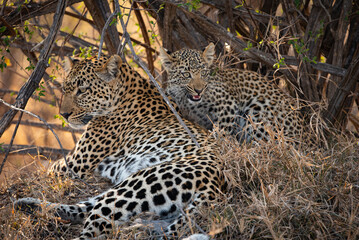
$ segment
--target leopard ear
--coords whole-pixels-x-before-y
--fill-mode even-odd
[[[79,59],[74,58],[67,56],[65,56],[64,61],[63,68],[67,77],[68,73],[69,74],[74,65],[80,61]]]
[[[174,61],[174,59],[168,54],[164,48],[160,47],[160,52],[159,57],[161,61],[162,65],[168,73],[171,68]]]
[[[119,67],[122,63],[120,56],[116,55],[114,55],[110,57],[110,59],[100,68],[95,70],[96,75],[101,79],[107,82],[109,82],[117,78],[120,72]]]
[[[63,68],[66,75],[68,75],[72,68],[74,64],[74,62],[72,58],[67,56],[66,56],[64,60]]]
[[[208,65],[212,65],[212,64],[214,60],[215,51],[215,47],[213,43],[210,43],[205,49],[203,52],[203,56]]]

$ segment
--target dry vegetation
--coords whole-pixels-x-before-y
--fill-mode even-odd
[[[232,184],[230,193],[226,197],[228,202],[216,208],[217,214],[229,225],[225,231],[235,240],[237,235],[247,239],[261,239],[265,238],[282,239],[357,239],[359,235],[359,220],[358,216],[359,198],[359,178],[358,174],[359,160],[358,142],[338,137],[340,141],[328,151],[320,149],[310,154],[304,154],[284,144],[280,145],[273,142],[263,143],[254,148],[240,147],[232,144],[228,145],[228,152],[223,158],[227,168],[226,175]]]
[[[359,149],[357,140],[340,135],[335,135],[331,141],[329,150],[316,149],[306,154],[285,143],[278,144],[273,141],[249,145],[239,145],[228,138],[222,138],[223,153],[219,157],[224,165],[224,171],[229,183],[229,191],[219,198],[217,203],[202,208],[200,213],[184,231],[186,233],[197,233],[204,231],[216,239],[359,239]],[[41,170],[30,174],[21,176],[15,179],[9,179],[0,192],[0,234],[1,239],[68,239],[79,234],[80,225],[71,225],[52,215],[50,208],[32,216],[19,212],[15,212],[12,208],[13,200],[23,197],[33,197],[45,200],[66,203],[73,203],[98,193],[107,188],[109,183],[101,179],[95,178],[88,180],[89,186],[75,180],[49,177]],[[119,229],[115,229],[113,238],[128,239],[147,239],[151,236],[148,228],[140,227],[129,227],[125,225]]]
[[[334,117],[330,122],[341,129],[359,130],[359,122],[357,114],[358,94],[358,70],[359,48],[358,40],[359,28],[357,12],[359,7],[356,1],[343,1],[351,4],[352,14],[347,15],[340,8],[341,1],[322,1],[326,8],[315,5],[310,1],[247,1],[248,6],[237,1],[227,1],[242,7],[230,9],[219,1],[203,0],[199,12],[189,11],[189,5],[197,9],[196,1],[182,1],[188,4],[180,7],[172,3],[161,5],[162,1],[139,1],[138,4],[150,14],[143,13],[135,19],[132,11],[129,31],[133,42],[137,42],[136,51],[158,77],[160,70],[156,57],[156,50],[162,38],[165,47],[173,51],[183,47],[200,48],[207,45],[208,41],[217,42],[217,54],[226,66],[246,68],[286,79],[288,93],[310,101],[316,101],[321,108],[331,109]],[[183,233],[198,233],[202,231],[217,239],[359,239],[359,140],[348,133],[334,133],[327,140],[327,147],[319,146],[311,151],[304,149],[297,150],[287,143],[278,144],[273,141],[249,145],[240,145],[227,138],[220,139],[224,151],[219,157],[230,186],[229,191],[219,198],[217,203],[203,208]],[[0,175],[0,239],[68,239],[78,236],[81,227],[67,223],[52,214],[50,208],[31,216],[12,209],[14,200],[23,197],[32,197],[54,202],[74,203],[99,193],[109,187],[109,182],[96,177],[85,181],[90,185],[78,181],[47,176],[41,163],[47,163],[49,159],[56,159],[55,154],[50,156],[59,146],[49,131],[38,128],[39,124],[25,114],[13,145],[16,149],[25,148],[24,152],[31,153],[31,157],[13,153],[8,159],[6,172]],[[71,149],[80,134],[61,127],[61,120],[54,120],[61,97],[60,87],[61,79],[60,66],[63,55],[70,55],[74,49],[99,45],[99,32],[107,19],[90,6],[94,1],[83,1],[70,0],[64,21],[54,46],[51,65],[43,79],[44,94],[39,101],[35,101],[41,89],[32,94],[26,109],[36,113],[52,123],[63,142],[65,149]],[[0,9],[0,27],[7,23],[23,34],[27,43],[11,35],[0,33],[2,49],[9,47],[4,45],[4,37],[10,36],[10,52],[4,55],[9,62],[7,67],[1,75],[1,98],[12,103],[18,102],[15,98],[25,80],[30,78],[31,70],[24,70],[29,64],[28,55],[36,59],[40,51],[32,48],[46,37],[57,1],[34,1],[47,4],[45,9],[33,4],[32,9],[39,7],[39,11],[30,11],[28,6],[21,14],[24,19],[30,12],[29,25],[17,20],[14,8],[8,4],[16,1],[1,1],[9,5]],[[114,230],[112,238],[129,239],[149,239],[152,235],[144,227],[130,227],[126,226]],[[118,40],[107,38],[105,42],[105,53],[113,54]],[[14,130],[14,121],[12,126],[5,131],[0,141],[8,146]],[[31,39],[24,30],[27,25],[34,33]],[[319,33],[315,42],[309,35],[310,31]],[[121,37],[122,33],[114,24],[110,27]],[[264,4],[257,6],[259,2],[274,2],[271,6]],[[300,2],[300,8],[293,10],[294,3]],[[339,55],[330,46],[343,50]],[[23,171],[24,166],[32,165],[30,171]],[[226,51],[226,43],[231,43],[231,51]],[[0,115],[4,114],[8,109],[0,107]],[[47,77],[53,74],[58,78],[52,80]],[[317,24],[310,22],[318,15]],[[135,25],[142,20],[145,25]],[[43,145],[50,149],[36,148]],[[41,21],[43,29],[37,28]],[[316,108],[316,113],[325,112]],[[343,21],[345,15],[350,21]],[[129,63],[136,66],[129,57]],[[160,7],[164,13],[159,15]],[[318,63],[314,64],[314,55]],[[282,15],[275,14],[282,10]],[[110,10],[115,8],[108,5]]]

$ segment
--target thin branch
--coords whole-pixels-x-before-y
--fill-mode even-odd
[[[83,39],[70,34],[62,31],[59,31],[59,34],[62,36],[66,37],[70,37],[68,41],[74,48],[85,47],[96,47],[98,46],[94,44],[84,40]]]
[[[156,68],[154,69],[157,81],[161,82],[162,80],[161,72]],[[134,56],[128,55],[127,56],[128,58],[134,61],[134,62],[139,61],[144,65],[147,67],[147,63],[143,60],[140,58],[136,60],[132,57]]]
[[[261,39],[262,40],[264,40],[264,42],[273,58],[276,58],[276,56],[272,50],[271,46],[268,44],[268,40],[265,38],[260,30],[260,29],[257,23],[254,19],[248,6],[245,1],[243,3],[247,11],[249,16],[250,16],[250,19],[254,25],[257,31],[258,32]]]
[[[14,94],[18,95],[20,93],[17,91],[10,90],[6,89],[0,89],[0,93],[9,94]],[[50,101],[51,100],[41,99],[41,102],[52,105],[56,105],[56,102]],[[31,98],[35,100],[39,100],[38,99],[36,96],[32,95]]]
[[[233,15],[232,0],[226,0],[224,1],[225,9],[227,14],[228,22],[229,29],[231,33],[235,34],[234,17]],[[243,3],[245,3],[244,1]]]
[[[134,42],[139,45],[145,48],[146,48],[146,50],[148,49],[153,52],[157,54],[159,54],[159,52],[155,50],[155,49],[148,45],[144,43],[142,43],[142,42],[131,37],[130,38],[132,42]],[[123,36],[123,33],[121,32],[119,32],[119,36]]]
[[[328,18],[329,22],[333,21],[332,20],[331,16],[327,9],[328,8],[324,6],[321,0],[318,0],[319,3],[322,8],[326,14]]]
[[[0,16],[3,16],[4,14],[5,8],[8,0],[4,0],[3,3],[3,5],[0,12]]]
[[[46,147],[41,147],[33,145],[13,145],[11,148],[11,150],[10,154],[20,154],[25,155],[29,154],[34,155],[43,155],[47,157],[49,157],[51,154],[60,155],[64,152],[67,154],[71,151],[67,149],[61,149]],[[9,148],[9,144],[3,144],[2,146],[6,152]]]
[[[98,58],[100,58],[102,52],[102,48],[105,36],[105,33],[114,16],[116,16],[117,12],[115,12],[117,11],[113,12],[107,20],[102,30],[101,35],[100,43],[99,45]]]
[[[123,52],[128,40],[128,38],[130,38],[129,34],[127,34],[127,27],[129,22],[129,18],[128,16],[126,23],[123,27],[123,31],[124,33],[120,41],[120,44],[123,40],[123,44],[121,44],[119,46],[117,50],[117,53],[121,55],[123,54]],[[120,5],[115,0],[115,6],[116,12],[119,12],[121,16],[123,16],[120,10]],[[131,8],[129,9],[129,13],[127,14],[129,17],[133,9],[133,1],[131,4]],[[122,25],[123,22],[123,18],[120,19]]]
[[[41,50],[41,48],[33,48],[35,47],[39,44],[35,43],[27,42],[23,41],[15,40],[14,42],[10,43],[10,47],[18,48],[22,50],[26,50],[31,49],[31,51],[40,52]],[[54,46],[53,49],[54,52],[59,52],[60,50],[65,53],[72,53],[74,50],[75,49],[70,47],[64,46],[62,47]]]
[[[26,40],[20,33],[16,33],[14,29],[8,24],[4,18],[0,16],[0,20],[4,23],[7,28],[11,33],[13,35],[17,37],[17,42],[21,42],[21,46],[23,44],[26,44]],[[38,60],[35,54],[32,50],[31,48],[20,48],[24,54],[24,55],[28,57],[29,61],[33,63],[33,64],[37,64],[38,62]],[[51,95],[53,96],[54,100],[55,103],[59,104],[58,100],[52,88],[49,87],[48,79],[49,81],[50,77],[49,76],[45,71],[44,75],[45,83]],[[44,41],[41,42],[44,43]]]
[[[58,124],[52,124],[48,123],[48,125],[52,127],[53,129],[58,130],[72,132],[76,133],[80,133],[80,134],[84,132],[84,130],[80,129],[74,129],[70,127],[63,127],[62,125]],[[47,126],[45,124],[37,122],[35,122],[27,120],[23,120],[21,123],[21,125],[29,126],[34,127],[43,128],[47,128]],[[13,121],[12,124],[13,124],[17,123]]]
[[[75,31],[78,27],[82,20],[83,19],[79,18],[76,24],[72,30],[69,34],[70,35],[66,36],[61,45],[60,49],[62,48],[74,33]],[[86,15],[87,11],[86,9],[83,9],[82,16]]]
[[[79,15],[71,12],[65,11],[65,15],[67,15],[78,19],[86,22],[93,26],[95,29],[96,27],[96,26],[93,20],[91,20],[87,18],[82,15]]]
[[[6,151],[5,156],[0,167],[0,174],[1,174],[7,158],[10,152],[14,140],[19,126],[23,115],[23,112],[21,112],[18,120],[14,130],[13,134],[11,138],[10,143]]]
[[[237,2],[233,0],[232,8],[233,14],[238,17],[249,20],[250,19],[249,12],[250,12],[253,17],[260,23],[266,26],[267,25],[269,24],[271,20],[273,20],[273,24],[279,26],[284,27],[289,25],[286,22],[284,17],[282,17],[276,16],[274,19],[272,15],[262,12],[256,12],[255,10],[249,9],[245,9],[242,7],[238,8],[234,8],[236,7],[235,3]],[[201,3],[211,6],[220,10],[224,12],[226,12],[226,8],[223,3],[224,3],[224,1],[212,0],[201,0]]]

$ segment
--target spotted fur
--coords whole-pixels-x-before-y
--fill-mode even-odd
[[[111,231],[134,216],[144,212],[152,212],[164,219],[176,219],[163,232],[168,236],[176,236],[178,228],[185,224],[185,219],[182,215],[183,209],[195,212],[196,206],[212,201],[226,185],[216,156],[218,148],[214,140],[208,139],[203,129],[185,120],[189,128],[195,135],[201,147],[196,147],[154,87],[115,55],[109,59],[104,57],[99,60],[92,58],[74,64],[63,85],[64,97],[61,113],[71,125],[77,127],[88,124],[86,129],[74,150],[68,157],[69,167],[73,172],[84,178],[96,171],[101,175],[110,179],[116,185],[100,195],[73,205],[46,203],[55,208],[59,216],[74,223],[85,223],[79,239],[104,239]],[[25,198],[17,201],[16,206],[20,208],[27,206],[39,206],[41,202],[37,199]],[[58,173],[69,173],[63,159],[54,164],[50,171]]]
[[[304,124],[296,103],[292,98],[286,95],[265,77],[261,76],[255,72],[237,69],[220,69],[213,64],[214,56],[214,46],[211,42],[203,52],[191,49],[183,49],[170,54],[166,53],[162,48],[160,56],[162,63],[168,74],[168,79],[166,83],[166,93],[171,96],[177,104],[183,116],[193,122],[197,123],[207,129],[212,130],[214,124],[225,130],[237,138],[240,142],[264,139],[268,140],[271,133],[279,134],[295,142],[300,139],[303,133]],[[274,138],[278,138],[277,134]]]

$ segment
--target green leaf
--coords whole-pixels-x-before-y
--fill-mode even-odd
[[[110,24],[108,25],[110,26],[114,24],[115,23],[117,23],[117,18],[113,18]]]
[[[67,123],[62,116],[57,114],[58,115],[54,115],[54,119],[58,119],[62,121],[62,127],[65,127]]]
[[[297,9],[299,9],[301,4],[301,0],[294,0],[294,3]]]
[[[253,47],[253,45],[249,40],[247,43],[247,47],[242,50],[247,51]]]
[[[6,28],[6,26],[2,26],[1,28],[0,26],[0,33],[5,32]]]

